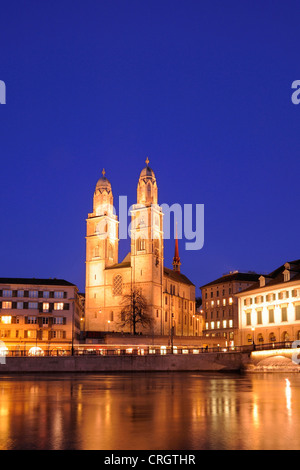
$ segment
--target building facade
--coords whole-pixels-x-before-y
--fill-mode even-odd
[[[218,343],[228,346],[233,346],[238,344],[239,317],[238,312],[238,301],[235,294],[247,288],[257,281],[260,275],[255,273],[245,273],[234,271],[219,278],[201,287],[202,297],[202,312],[204,319],[204,325],[203,336]]]
[[[278,268],[266,276],[261,276],[257,282],[252,286],[244,291],[237,294],[237,298],[239,303],[239,321],[240,329],[239,333],[240,337],[239,341],[241,345],[250,344],[254,342],[256,344],[262,344],[300,340],[300,260],[288,262]]]
[[[93,212],[88,215],[87,224],[86,251],[85,331],[118,332],[130,332],[129,325],[121,325],[122,299],[136,289],[146,298],[149,314],[153,320],[150,328],[139,326],[138,332],[159,335],[167,335],[174,330],[176,334],[187,335],[198,332],[198,323],[195,319],[195,286],[180,271],[180,262],[178,248],[173,261],[173,270],[166,268],[164,264],[163,214],[158,202],[158,189],[155,175],[146,159],[146,166],[140,173],[137,188],[137,203],[131,207],[131,217],[130,234],[131,242],[129,254],[119,263],[118,259],[119,237],[118,239],[119,222],[113,208],[113,196],[111,184],[105,176],[105,171],[96,184],[93,200]]]
[[[80,328],[80,320],[83,312],[78,296],[78,290],[75,285],[64,280],[54,279],[0,278],[0,335],[1,345],[11,351],[38,354],[48,353],[63,354],[70,351],[72,347],[79,340]]]

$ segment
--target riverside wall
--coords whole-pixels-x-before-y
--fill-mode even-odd
[[[153,355],[137,356],[133,355],[123,356],[77,356],[55,357],[5,357],[5,364],[0,364],[0,375],[11,373],[56,373],[115,372],[149,372],[172,371],[238,371],[243,370],[248,360],[248,355],[236,352],[216,353],[214,351],[195,355]]]

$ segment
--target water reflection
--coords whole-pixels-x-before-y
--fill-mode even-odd
[[[236,375],[189,373],[162,373],[144,374],[89,375],[2,377],[0,381],[0,449],[148,449],[165,450],[188,449],[295,449],[299,447],[297,438],[300,430],[300,411],[297,404],[300,399],[300,378],[297,374],[284,377],[280,374]]]

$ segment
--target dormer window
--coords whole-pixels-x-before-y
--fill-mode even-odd
[[[285,270],[283,273],[284,277],[284,282],[286,282],[290,281],[291,276],[290,275],[290,270],[286,269]]]

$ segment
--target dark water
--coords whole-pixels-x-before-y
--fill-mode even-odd
[[[267,374],[247,375],[192,373],[146,373],[148,374],[56,375],[13,376],[0,378],[0,449],[65,449],[140,450],[255,449],[300,449],[300,374]]]

